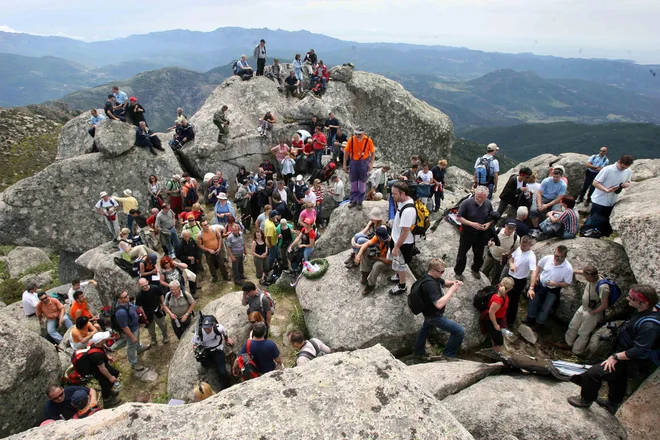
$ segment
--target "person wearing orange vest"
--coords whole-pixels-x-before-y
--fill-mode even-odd
[[[364,131],[360,126],[354,130],[354,136],[349,139],[344,150],[346,154],[344,154],[343,165],[344,171],[348,173],[348,159],[350,156],[350,167],[349,178],[351,186],[349,208],[357,207],[361,211],[366,191],[366,183],[373,166],[375,159],[375,149],[373,140],[364,134]]]

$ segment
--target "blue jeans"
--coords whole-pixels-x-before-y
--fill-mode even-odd
[[[133,333],[136,338],[136,343],[132,343],[125,335],[123,336],[126,340],[127,348],[127,357],[129,362],[132,366],[138,363],[137,350],[141,345],[139,339],[139,328]]]
[[[357,254],[359,252],[361,245],[368,241],[369,240],[366,234],[358,233],[354,235],[353,240],[357,245],[358,243],[358,247],[352,247],[353,251]]]
[[[542,232],[546,233],[552,229],[555,233],[554,235],[559,238],[566,239],[571,239],[576,237],[576,234],[571,234],[562,227],[551,227],[558,223],[552,223],[548,218],[539,224],[539,228]],[[559,231],[559,233],[556,232]]]
[[[561,288],[549,288],[543,285],[539,282],[535,287],[535,297],[528,302],[528,311],[527,315],[529,319],[535,319],[538,324],[542,325],[546,322],[555,303],[559,298]]]
[[[272,268],[275,262],[276,261],[280,258],[279,249],[277,246],[274,246],[268,249],[268,263],[269,269],[273,269]]]
[[[59,322],[59,318],[52,320],[46,320],[46,326],[48,335],[59,344],[63,339],[62,335],[59,334],[57,330]],[[66,313],[64,316],[64,324],[67,330],[74,325]]]
[[[133,218],[129,213],[127,216],[127,227],[130,231],[130,233],[129,238],[132,239],[133,235]]]
[[[323,150],[315,150],[314,153],[314,159],[315,167],[320,170],[320,169],[324,168],[322,166],[322,160]]]
[[[303,260],[306,261],[310,261],[310,257],[314,249],[313,247],[308,247],[310,248],[303,248]]]
[[[447,357],[456,357],[465,335],[465,331],[463,327],[442,315],[439,316],[425,317],[423,326],[418,335],[414,349],[414,354],[423,356],[426,352],[425,347],[427,338],[433,327],[450,333],[449,339],[442,354]]]
[[[179,241],[177,233],[177,232],[174,226],[170,230],[171,234],[170,236],[171,250],[170,254],[174,254],[176,249],[179,245]]]

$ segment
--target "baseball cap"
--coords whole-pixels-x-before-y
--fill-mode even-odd
[[[301,181],[303,180],[303,176],[299,174],[299,175],[296,176],[296,181]]]
[[[73,394],[71,398],[71,402],[73,406],[77,409],[81,409],[85,407],[87,405],[89,398],[89,393],[83,390],[78,390],[73,393]]]
[[[212,317],[210,316],[205,316],[202,322],[202,328],[212,328],[214,325],[214,321]]]
[[[279,215],[278,211],[276,210],[272,210],[269,214],[269,218],[273,218]]]
[[[376,234],[379,239],[383,241],[389,241],[390,239],[390,235],[387,229],[387,227],[383,226],[381,226],[376,229]]]
[[[130,102],[137,102],[137,98],[133,96],[132,95],[129,99]]]
[[[505,226],[517,227],[517,223],[516,223],[515,219],[512,218],[508,218],[506,221]]]
[[[496,143],[490,143],[487,147],[487,151],[489,151],[490,152],[499,150],[499,148]]]
[[[314,221],[312,218],[308,217],[306,219],[305,217],[304,223],[308,225],[312,225]]]
[[[97,344],[101,342],[111,338],[111,333],[106,331],[107,332],[98,332],[93,335],[89,342],[89,345]]]

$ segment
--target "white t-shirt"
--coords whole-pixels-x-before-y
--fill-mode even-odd
[[[36,314],[36,308],[39,303],[39,299],[38,298],[37,293],[31,293],[26,290],[22,295],[22,305],[25,316]]]
[[[106,214],[107,215],[111,210],[116,211],[116,208],[120,205],[114,199],[110,198],[108,198],[107,202],[102,199],[99,200],[95,206],[98,210],[99,209],[103,210]]]
[[[318,339],[312,338],[315,344],[318,346],[319,350],[326,354],[330,354],[331,350],[328,346]],[[299,351],[302,352],[307,352],[314,356],[316,355],[316,351],[313,345],[308,341],[304,344]],[[307,363],[312,360],[304,356],[299,356],[296,361],[296,365],[300,366]]]
[[[558,282],[564,282],[571,285],[573,281],[573,269],[568,260],[564,260],[560,265],[554,265],[554,255],[547,255],[539,261],[538,265],[541,269],[541,273],[539,278],[541,283],[544,285],[551,281]]]
[[[332,196],[333,198],[336,202],[340,203],[344,200],[345,194],[344,189],[344,185],[342,181],[338,180],[337,182],[333,183],[332,189],[335,194]]]
[[[525,279],[529,276],[530,272],[536,268],[536,257],[533,251],[530,250],[523,253],[520,247],[514,251],[512,255],[512,258],[516,267],[516,272],[512,272],[509,268],[508,272],[509,276],[518,279]]]
[[[412,227],[416,221],[416,209],[414,209],[414,202],[412,199],[408,199],[408,200],[398,205],[397,208],[396,214],[393,220],[392,231],[392,239],[396,244],[401,234],[401,228],[406,227]],[[406,238],[403,244],[414,244],[414,237],[411,231]],[[407,205],[411,205],[413,208],[406,208],[400,216],[401,209]]]
[[[313,190],[310,190],[309,194],[306,194],[304,197],[304,201],[314,203],[312,204],[316,205],[317,198],[316,195]]]
[[[614,187],[626,182],[630,182],[632,178],[632,171],[628,168],[624,170],[619,170],[616,163],[605,167],[599,172],[595,179],[597,181],[607,188]],[[606,193],[596,187],[591,198],[592,203],[604,206],[612,206],[616,203],[618,195],[614,192],[610,193]]]
[[[426,173],[422,170],[418,172],[418,178],[421,179],[422,182],[429,183],[433,177],[433,173],[430,170]]]
[[[482,157],[487,159],[489,163],[490,172],[490,176],[500,172],[498,159],[493,158],[495,157],[487,154],[477,159],[474,166],[475,170],[480,167],[484,168],[483,167],[483,165],[480,165],[480,160],[481,162]]]
[[[198,345],[211,349],[211,351],[220,350],[224,350],[224,341],[227,335],[226,330],[222,324],[217,324],[216,326],[219,336],[213,329],[210,333],[206,333],[202,328],[201,333],[201,341],[198,333],[199,329],[193,333],[192,343]]]
[[[306,142],[307,139],[312,137],[310,133],[308,131],[304,130],[300,129],[302,130],[298,130],[297,133],[300,137],[303,142]]]
[[[280,194],[282,202],[287,203],[287,193],[286,189],[282,189],[282,190],[277,189],[277,192]]]
[[[73,296],[74,294],[77,290],[76,290],[71,287],[68,292],[67,295],[72,304],[74,300]],[[89,283],[89,281],[85,281],[80,283],[80,289],[78,289],[78,290],[83,291]]]

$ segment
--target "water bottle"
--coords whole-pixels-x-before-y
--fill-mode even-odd
[[[113,388],[118,391],[121,387],[121,384],[119,380],[118,380],[113,384]]]
[[[502,334],[507,337],[509,337],[513,336],[513,333],[507,329],[502,329]]]

